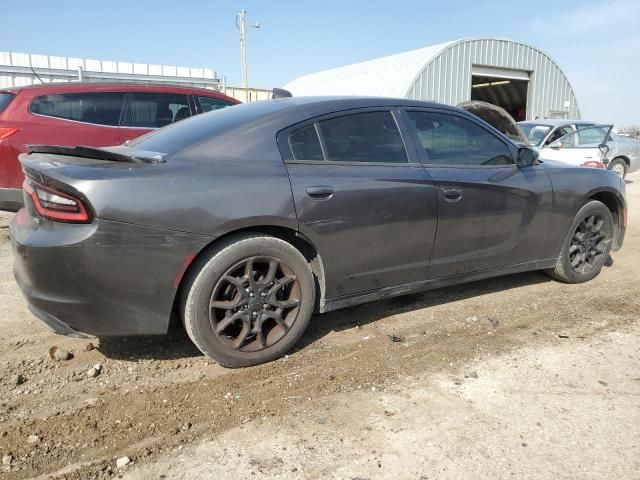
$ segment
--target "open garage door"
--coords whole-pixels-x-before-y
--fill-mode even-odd
[[[472,73],[471,100],[477,100],[487,102],[501,107],[507,111],[516,121],[526,120],[527,97],[529,82],[529,73],[525,71],[494,68],[493,67],[473,66]]]

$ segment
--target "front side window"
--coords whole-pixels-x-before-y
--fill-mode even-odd
[[[294,160],[324,160],[322,149],[320,143],[315,126],[312,124],[294,131],[289,136],[288,140]]]
[[[558,128],[549,136],[550,137],[546,140],[545,145],[549,145],[560,138],[573,132],[575,130],[570,126],[563,126]]]
[[[427,154],[429,164],[442,165],[476,166],[483,165],[509,165],[515,163],[508,146],[492,134],[471,121],[461,117],[448,114],[428,112],[408,111],[408,116],[411,124],[414,128],[421,144]]]
[[[135,92],[130,94],[123,122],[123,126],[142,128],[160,128],[175,122],[191,116],[191,113],[187,95],[183,94],[151,93],[143,92]]]
[[[234,105],[227,101],[216,98],[203,96],[198,96],[198,101],[200,105],[202,112],[205,113],[214,110],[216,110]]]
[[[30,113],[41,115],[101,125],[118,126],[124,101],[124,92],[88,92],[84,93],[52,94],[37,97],[30,106]]]
[[[318,125],[323,140],[328,161],[345,162],[407,163],[408,159],[400,133],[392,114],[388,111],[358,113],[320,121]]]

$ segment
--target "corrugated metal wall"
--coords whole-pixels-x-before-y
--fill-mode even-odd
[[[44,83],[52,82],[77,81],[81,68],[84,81],[94,82],[107,81],[139,83],[171,83],[204,88],[219,89],[221,85],[214,69],[170,66],[124,62],[41,55],[11,52],[0,52],[0,88],[34,84],[40,82],[33,72],[33,69]]]
[[[527,119],[548,118],[555,115],[551,112],[566,112],[567,118],[580,119],[580,113],[576,97],[570,84],[555,62],[542,52],[529,46],[512,41],[487,39],[473,39],[461,41],[447,48],[430,62],[418,77],[407,93],[408,98],[433,101],[454,105],[471,99],[472,66],[476,65],[528,71],[530,75],[527,106]],[[569,107],[565,108],[565,102],[569,102]]]

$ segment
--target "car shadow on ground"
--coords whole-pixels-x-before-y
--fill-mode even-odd
[[[528,272],[489,279],[474,282],[396,297],[347,308],[314,317],[311,326],[299,344],[299,348],[304,348],[333,331],[340,331],[371,323],[383,318],[452,302],[526,286],[544,283],[553,281],[542,272]]]
[[[456,301],[531,285],[550,282],[550,278],[541,272],[527,272],[423,292],[396,297],[347,308],[313,317],[309,328],[295,349],[298,350],[306,347],[334,331],[340,331],[368,324],[386,317]],[[172,326],[167,336],[116,337],[100,339],[98,348],[106,357],[123,361],[188,359],[203,356],[192,343],[181,326]]]
[[[100,338],[98,350],[108,358],[118,360],[135,362],[141,360],[172,360],[193,358],[202,356],[202,354],[190,340],[183,328],[172,326],[167,335],[159,336],[115,337]]]

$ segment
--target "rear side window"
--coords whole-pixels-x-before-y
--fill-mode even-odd
[[[420,142],[427,154],[429,164],[438,165],[453,165],[468,166],[491,165],[506,165],[515,163],[506,144],[489,132],[468,119],[453,115],[429,112],[408,111],[408,118],[415,129]]]
[[[37,97],[30,106],[30,112],[34,114],[94,124],[113,126],[118,125],[124,101],[124,92],[88,92],[84,93],[54,94]]]
[[[312,124],[294,131],[290,134],[288,139],[294,160],[324,160],[322,149],[320,143],[315,126]]]
[[[0,113],[4,111],[11,102],[15,96],[15,95],[10,93],[0,92]]]
[[[129,94],[129,99],[124,117],[123,126],[143,128],[161,128],[174,122],[188,118],[191,114],[187,95],[183,94],[151,93],[143,92],[135,92]]]
[[[576,131],[563,136],[558,140],[563,148],[595,148],[607,141],[607,135],[609,131],[609,126],[592,126],[581,128]]]
[[[327,160],[339,162],[369,162],[392,163],[407,163],[408,159],[400,133],[391,112],[387,111],[369,112],[348,115],[321,121],[318,123],[326,152]]]
[[[203,96],[198,96],[198,101],[200,105],[202,112],[205,113],[214,110],[216,110],[234,105],[227,101],[215,98]]]

